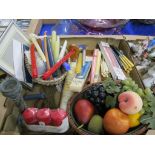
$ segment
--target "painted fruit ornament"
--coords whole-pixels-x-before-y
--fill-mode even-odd
[[[141,98],[137,93],[131,91],[127,91],[122,93],[118,96],[119,106],[120,110],[125,113],[128,114],[135,114],[139,112],[141,111],[139,110],[141,110],[143,106],[143,102]]]
[[[103,129],[103,123],[102,125],[103,120],[102,122],[102,117],[99,115],[94,115],[89,122],[88,126],[88,130],[96,134],[98,134],[102,133]]]
[[[74,111],[76,117],[79,122],[79,123],[83,124],[87,124],[90,120],[93,115],[95,110],[93,104],[89,101],[85,99],[81,99],[79,100],[78,100],[75,106]]]
[[[51,113],[51,125],[56,126],[60,126],[61,125],[63,120],[65,119],[67,115],[66,111],[65,111],[62,109],[53,109],[55,110],[51,110],[50,115]]]
[[[130,122],[130,128],[135,127],[139,125],[140,125],[140,120],[141,114],[139,113],[134,114],[128,115]]]
[[[44,109],[39,109],[37,113],[37,116],[38,122],[42,122],[46,124],[44,125],[50,125],[51,123],[50,109],[48,108],[42,108]]]
[[[23,118],[27,124],[36,124],[38,122],[37,117],[37,115],[36,117],[38,109],[36,108],[27,108],[22,114]]]
[[[104,116],[103,119],[103,126],[105,130],[106,131],[110,134],[125,134],[128,130],[130,126],[130,124],[128,116],[118,109],[117,108],[113,108],[109,110],[108,110]]]

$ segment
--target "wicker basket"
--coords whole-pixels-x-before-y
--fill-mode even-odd
[[[67,74],[67,72],[64,72],[61,76],[52,80],[43,80],[41,77],[33,79],[33,82],[43,85],[49,86],[58,85],[62,83],[62,82],[65,78]],[[25,63],[26,67],[28,70],[28,71],[30,74],[31,76],[31,65],[29,65],[28,60],[25,56]]]
[[[84,88],[82,92],[76,94],[72,97],[68,103],[67,108],[68,115],[69,121],[70,124],[73,129],[77,134],[84,135],[93,135],[95,134],[83,128],[78,128],[80,125],[76,120],[74,116],[74,112],[73,111],[75,103],[80,99],[83,98],[83,93],[93,85],[100,84],[102,83],[97,83],[95,84],[89,85]],[[138,135],[145,134],[147,130],[148,130],[147,125],[141,125],[143,124],[139,125],[138,127],[133,128],[133,129],[128,131],[126,134],[129,135]]]

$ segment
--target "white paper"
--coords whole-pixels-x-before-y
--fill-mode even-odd
[[[126,77],[121,68],[113,67],[114,70],[116,75],[119,80],[125,80],[126,78]]]
[[[23,81],[24,83],[24,74],[23,67],[24,69],[23,64],[23,56],[22,47],[22,43],[16,40],[13,40],[13,60],[14,66],[15,76],[19,81]]]
[[[104,42],[101,42],[102,46],[106,47],[110,47],[108,43]]]
[[[45,64],[40,57],[38,53],[38,52],[35,51],[36,63],[38,71],[39,77],[41,77],[44,72],[45,74],[46,69],[46,65]],[[29,65],[31,65],[31,62],[30,51],[25,51],[25,54],[27,58]]]

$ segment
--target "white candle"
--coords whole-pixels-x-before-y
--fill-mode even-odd
[[[65,40],[61,50],[59,56],[58,60],[62,59],[64,57],[67,46],[67,40]]]
[[[30,38],[33,43],[35,46],[39,55],[44,62],[46,62],[46,59],[44,54],[37,41],[34,34],[30,34]]]

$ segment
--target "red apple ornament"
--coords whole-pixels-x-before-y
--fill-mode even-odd
[[[23,118],[27,124],[36,124],[38,122],[37,117],[37,113],[38,109],[36,108],[27,108],[22,114]]]
[[[89,122],[95,111],[94,107],[92,103],[85,99],[81,99],[79,100],[78,100],[76,104],[74,109],[75,115],[77,119],[79,122],[79,123],[83,124],[87,124]]]
[[[137,93],[131,91],[127,91],[122,93],[118,96],[119,106],[120,110],[125,113],[128,114],[135,114],[139,112],[142,108],[143,104],[143,102],[141,98]]]
[[[44,122],[46,126],[47,125],[50,125],[51,123],[50,109],[48,108],[42,108],[44,109],[39,109],[37,113],[37,118],[39,122]]]
[[[59,126],[63,123],[62,122],[67,115],[66,111],[65,111],[62,109],[54,109],[52,110],[51,111],[51,124],[54,126]]]

